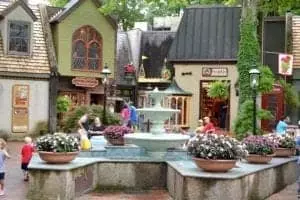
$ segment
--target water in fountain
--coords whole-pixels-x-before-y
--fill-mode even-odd
[[[189,138],[189,136],[180,134],[169,133],[165,133],[164,125],[164,121],[170,117],[175,113],[181,112],[179,110],[161,107],[161,103],[163,98],[170,94],[164,91],[159,91],[157,87],[152,91],[148,92],[149,96],[154,100],[155,105],[150,108],[145,108],[137,109],[137,112],[145,116],[145,119],[149,119],[151,121],[152,125],[151,129],[151,133],[143,133],[129,134],[125,136],[126,143],[130,144],[134,144],[139,146],[145,148],[150,155],[154,156],[158,156],[160,157],[165,155],[168,149],[173,148],[180,148]]]

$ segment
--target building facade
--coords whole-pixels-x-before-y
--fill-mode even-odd
[[[175,71],[175,78],[179,86],[183,89],[193,94],[191,98],[191,104],[189,113],[190,125],[192,129],[196,127],[198,120],[206,116],[210,117],[215,126],[227,130],[232,129],[234,120],[237,114],[238,108],[238,95],[236,91],[236,87],[238,78],[238,74],[236,65],[239,39],[239,28],[241,12],[241,8],[237,7],[229,7],[218,6],[214,7],[191,7],[186,9],[182,18],[178,31],[170,49],[167,60],[173,64]],[[207,94],[210,84],[217,80],[226,81],[230,84],[229,90],[229,98],[222,101],[210,98]]]
[[[43,17],[38,6],[34,5],[29,5],[20,0],[18,1],[0,1],[0,28],[1,32],[0,51],[0,114],[1,120],[0,124],[1,130],[17,136],[22,136],[25,134],[33,133],[37,126],[40,122],[47,123],[49,118],[49,93],[50,89],[49,82],[52,70],[49,61],[49,54],[48,56],[46,37],[43,30]]]
[[[101,77],[101,72],[106,64],[112,73],[110,78],[114,79],[115,75],[117,26],[115,22],[111,17],[102,15],[99,11],[101,4],[96,0],[71,0],[63,9],[51,8],[48,9],[49,17],[57,61],[59,78],[58,89],[58,95],[66,95],[71,98],[73,106],[96,104],[103,104],[104,98],[104,89]]]

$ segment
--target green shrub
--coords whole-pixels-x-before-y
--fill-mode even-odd
[[[258,88],[259,92],[263,93],[267,93],[272,91],[273,87],[273,85],[275,82],[275,78],[273,73],[269,67],[267,66],[263,66],[263,65],[259,67],[260,75],[259,85]]]
[[[46,134],[49,133],[48,124],[48,122],[46,121],[40,121],[36,123],[34,131],[34,135],[41,136]]]
[[[208,90],[208,96],[212,98],[217,98],[227,100],[229,96],[229,83],[225,81],[214,81],[210,86]]]
[[[77,131],[78,125],[78,120],[86,113],[90,113],[89,120],[89,124],[92,124],[95,118],[98,117],[102,120],[103,116],[103,107],[101,106],[96,105],[93,105],[89,106],[80,106],[76,108],[72,111],[66,114],[65,118],[62,123],[62,127],[61,127],[64,132],[72,132]],[[112,125],[119,124],[120,122],[119,116],[116,114],[111,113],[107,111],[106,114],[107,121],[107,125]]]
[[[237,138],[238,139],[242,139],[246,137],[248,133],[253,131],[253,112],[254,106],[253,101],[249,100],[246,100],[241,106],[236,119],[234,123],[234,131]],[[257,119],[260,120],[269,120],[273,117],[270,111],[262,109],[257,108]],[[262,130],[261,130],[257,128],[257,133],[262,133]]]
[[[72,101],[71,100],[68,96],[59,96],[57,99],[56,105],[57,113],[64,113],[69,111]]]

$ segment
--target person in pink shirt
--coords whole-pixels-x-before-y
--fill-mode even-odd
[[[121,111],[122,125],[124,126],[128,126],[128,123],[130,119],[130,110],[128,105],[126,103],[123,107],[123,109]]]
[[[204,117],[204,124],[205,124],[203,132],[206,133],[214,133],[216,129],[215,128],[212,122],[211,122],[209,117]]]

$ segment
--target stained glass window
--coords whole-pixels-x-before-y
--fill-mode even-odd
[[[75,31],[73,35],[73,41],[72,62],[72,67],[73,69],[94,70],[101,70],[102,56],[102,40],[101,36],[93,27],[89,26],[84,26]]]
[[[95,70],[98,69],[99,65],[99,45],[95,42],[94,42],[90,45],[89,50],[88,59],[89,63],[88,66],[89,64],[89,69]]]
[[[25,22],[13,21],[9,23],[9,53],[15,53],[13,52],[24,53],[29,53],[30,41],[30,24]]]
[[[79,40],[78,42],[77,40],[73,47],[73,56],[72,54],[73,60],[72,58],[73,63],[72,65],[74,69],[83,69],[85,67],[86,63],[86,50],[85,43],[83,41]]]

